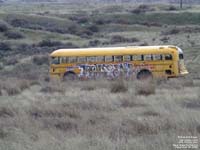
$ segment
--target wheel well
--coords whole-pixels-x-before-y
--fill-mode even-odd
[[[64,73],[63,77],[67,76],[67,75],[71,74],[75,75],[76,74],[72,71],[68,71]]]
[[[140,70],[137,74],[137,79],[140,79],[140,76],[143,74],[148,75],[152,77],[153,76],[151,71],[147,69],[144,69]]]

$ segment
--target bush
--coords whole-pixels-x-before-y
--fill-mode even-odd
[[[45,93],[52,93],[56,92],[59,93],[63,93],[64,95],[65,90],[63,86],[59,85],[52,85],[50,82],[49,84],[42,87],[40,91],[40,92]]]
[[[170,7],[165,10],[169,11],[173,11],[178,10],[177,7],[173,6],[168,6]]]
[[[9,58],[4,61],[4,65],[15,65],[17,62],[18,64],[18,62],[17,58],[16,58],[12,57],[14,58]]]
[[[168,37],[163,37],[159,40],[163,42],[163,43],[167,43],[168,42],[170,38]]]
[[[20,39],[24,38],[24,35],[22,33],[15,31],[6,31],[8,32],[4,32],[6,33],[4,34],[7,38],[12,39]]]
[[[140,46],[146,46],[150,45],[146,42],[144,42],[139,45]]]
[[[39,45],[37,46],[44,47],[54,47],[63,45],[63,43],[59,41],[43,40],[37,44]]]
[[[0,21],[0,32],[6,32],[8,29],[7,23],[6,25],[5,23]]]
[[[149,7],[151,6],[145,5],[144,4],[139,6],[138,7],[130,12],[137,14],[144,13],[148,11],[153,11],[156,9]]]
[[[137,95],[142,95],[147,96],[153,94],[155,94],[155,86],[153,82],[145,81],[147,82],[143,81],[145,82],[138,82],[136,85],[136,90],[135,88],[136,92]]]
[[[7,51],[11,50],[11,48],[9,44],[4,42],[0,42],[0,51]]]
[[[87,28],[87,29],[92,32],[98,32],[99,30],[99,29],[96,25],[92,25]]]
[[[92,46],[96,46],[101,44],[102,43],[98,40],[93,40],[88,42],[90,43],[87,45]]]
[[[180,31],[180,29],[175,28],[173,29],[172,29],[165,31],[160,34],[164,35],[169,35],[178,34]]]
[[[9,117],[13,117],[15,114],[12,109],[11,109],[7,107],[0,107],[0,117],[6,117],[4,118]]]
[[[9,96],[13,96],[19,94],[21,92],[19,88],[11,86],[10,87],[6,87],[6,91]]]
[[[126,92],[128,91],[128,88],[125,84],[123,80],[118,81],[120,82],[116,82],[112,84],[111,85],[111,93],[115,93]]]
[[[32,60],[34,64],[39,65],[48,64],[49,63],[48,58],[48,56],[34,56]]]
[[[27,25],[29,23],[27,21],[23,19],[17,19],[19,18],[10,20],[10,24],[15,27],[23,27]]]
[[[95,86],[88,85],[83,87],[80,89],[83,91],[92,91],[96,89]]]
[[[110,40],[111,44],[119,43],[130,42],[137,42],[140,40],[136,38],[126,38],[120,35],[115,35],[111,37],[111,42]]]

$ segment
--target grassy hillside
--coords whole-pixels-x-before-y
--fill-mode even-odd
[[[114,150],[118,149],[131,150],[171,150],[175,148],[171,145],[178,143],[178,136],[195,136],[200,138],[200,117],[199,113],[200,107],[200,53],[199,48],[200,16],[199,5],[186,7],[182,10],[175,6],[167,5],[103,5],[86,5],[82,6],[57,4],[5,4],[0,6],[0,88],[0,149],[21,150],[44,150],[49,149],[68,150]],[[185,62],[190,74],[183,78],[164,80],[158,80],[148,83],[142,83],[138,81],[104,81],[100,80],[90,81],[80,81],[63,83],[58,81],[50,81],[48,77],[48,54],[58,48],[92,47],[127,46],[129,45],[177,45],[183,49],[185,56]]]

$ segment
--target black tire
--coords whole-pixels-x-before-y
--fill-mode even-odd
[[[148,70],[141,70],[137,75],[137,79],[142,81],[147,80],[152,80],[153,78],[153,77],[152,73]]]
[[[63,77],[63,80],[66,81],[72,81],[77,80],[77,75],[74,73],[68,72],[70,73],[65,73]]]

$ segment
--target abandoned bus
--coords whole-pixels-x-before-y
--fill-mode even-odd
[[[120,77],[122,74],[125,78],[134,79],[143,79],[155,77],[164,77],[166,78],[183,76],[189,73],[188,72],[184,64],[184,58],[183,51],[179,47],[173,46],[132,46],[128,47],[119,47],[97,48],[92,48],[70,49],[61,49],[53,51],[50,55],[51,59],[50,66],[50,77],[57,77],[68,80],[78,79],[95,79],[99,78],[104,77],[111,79]]]

